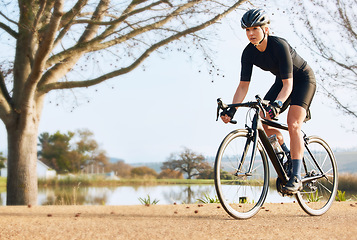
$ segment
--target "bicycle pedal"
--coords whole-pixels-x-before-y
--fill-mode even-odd
[[[298,192],[300,191],[292,192],[291,192],[283,188],[281,191],[283,197],[288,196],[293,196],[294,195]]]

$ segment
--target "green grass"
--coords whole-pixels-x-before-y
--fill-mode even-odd
[[[7,179],[3,177],[0,177],[0,192],[5,192],[6,190],[6,183]]]
[[[215,203],[220,203],[220,202],[217,196],[216,196],[213,198],[212,198],[207,194],[205,194],[203,198],[197,199],[197,201],[204,204]]]
[[[341,191],[339,189],[335,198],[336,201],[346,201],[345,193],[347,192],[343,191],[344,192]]]
[[[317,189],[315,193],[311,192],[312,193],[307,194],[307,200],[310,202],[319,202],[319,201],[322,197],[321,195],[320,197]]]
[[[80,182],[81,186],[121,186],[144,185],[172,185],[182,184],[186,185],[195,184],[214,184],[214,179],[129,179],[131,178],[126,179],[122,178],[119,180],[115,180],[107,179],[103,176],[98,175],[96,176],[89,177],[85,175],[75,175],[70,177],[68,176],[62,176],[62,178],[58,178],[50,180],[45,180],[39,179],[38,183],[40,187],[41,186],[77,186]],[[354,194],[357,192],[357,174],[350,174],[344,173],[339,175],[339,190],[346,191],[346,195],[351,193]],[[1,191],[6,189],[6,178],[0,176],[0,189]],[[229,180],[222,180],[223,183],[227,183],[234,184],[240,183],[239,179],[235,181]],[[270,178],[270,186],[275,187],[276,178]],[[260,186],[260,182],[256,184]]]
[[[90,178],[83,176],[78,176],[74,177],[65,177],[61,179],[43,180],[39,180],[39,186],[75,186],[81,183],[81,186],[111,186],[144,185],[159,185],[182,184],[214,184],[214,179],[130,179],[110,180],[103,177],[98,176],[96,177]]]
[[[355,172],[354,174],[348,173],[343,173],[339,175],[339,178],[338,187],[341,191],[352,192],[357,192],[357,175]]]
[[[79,182],[77,186],[73,186],[72,191],[69,192],[64,190],[57,191],[55,194],[55,198],[51,199],[47,199],[47,202],[43,205],[83,205],[79,200],[78,194],[80,186],[80,184]]]
[[[160,201],[156,199],[152,200],[151,199],[149,195],[147,195],[147,198],[138,198],[141,203],[146,206],[155,205]]]

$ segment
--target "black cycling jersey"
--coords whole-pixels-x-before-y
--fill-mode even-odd
[[[268,36],[267,46],[265,51],[261,52],[251,43],[249,43],[243,52],[241,60],[242,67],[241,72],[241,81],[250,81],[251,78],[253,65],[257,66],[264,70],[269,71],[274,74],[278,78],[283,79],[292,78],[294,73],[298,71],[304,70],[307,64],[305,60],[300,57],[296,52],[288,43],[285,39],[274,36]]]
[[[251,43],[244,49],[241,62],[242,66],[241,73],[241,81],[250,81],[251,79],[253,64],[264,70],[269,71],[276,76],[275,82],[265,96],[264,99],[268,100],[272,102],[276,99],[283,86],[282,79],[293,78],[293,87],[292,92],[288,99],[285,101],[281,113],[290,105],[299,105],[309,112],[308,110],[316,90],[315,76],[312,70],[304,59],[300,57],[292,47],[288,43],[285,39],[274,36],[268,36],[267,46],[264,52],[261,52]]]

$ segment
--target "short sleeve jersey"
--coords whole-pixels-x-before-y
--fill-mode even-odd
[[[299,56],[296,52],[288,43],[285,39],[279,37],[273,36],[268,36],[267,48],[264,52],[260,52],[253,44],[249,43],[244,50],[242,55],[241,62],[241,81],[250,81],[251,79],[253,64],[264,70],[269,71],[274,74],[278,78],[282,79],[293,78],[294,72],[303,70],[307,64],[305,60]]]

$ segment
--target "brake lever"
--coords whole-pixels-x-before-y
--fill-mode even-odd
[[[217,101],[218,106],[217,107],[217,116],[216,121],[218,121],[219,115],[219,113],[221,109],[223,110],[228,109],[228,105],[226,105],[226,104],[222,102],[221,98],[218,98]]]
[[[217,110],[217,114],[216,121],[218,121],[220,108],[218,105]]]
[[[258,101],[258,106],[261,110],[263,113],[264,118],[266,118],[266,112],[264,108],[261,103],[261,101]]]
[[[217,107],[217,114],[216,121],[218,121],[220,109],[222,108],[222,102],[221,98],[218,98],[217,101],[218,106]]]
[[[222,98],[218,98],[217,101],[218,106],[217,107],[217,116],[216,121],[218,121],[219,115],[220,110],[228,109],[228,105],[224,104],[221,99]],[[233,124],[237,124],[237,121],[235,120],[230,120],[230,123]]]
[[[258,105],[258,106],[261,110],[263,113],[264,118],[266,118],[266,112],[263,106],[262,105],[262,100],[260,96],[258,95],[255,96],[255,97],[257,101]]]
[[[266,111],[263,106],[262,103],[263,102],[265,102],[265,104],[268,104],[268,101],[266,100],[262,100],[259,95],[257,95],[255,96],[258,103],[258,107],[262,110],[264,118],[266,118]],[[273,119],[272,117],[272,120],[277,121],[279,120],[278,117],[274,117]]]

